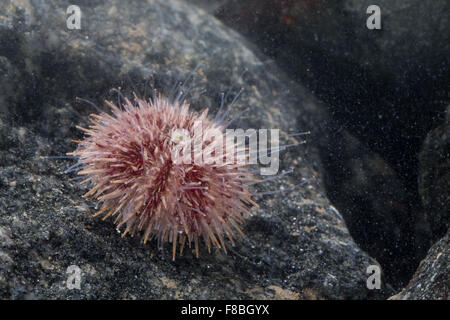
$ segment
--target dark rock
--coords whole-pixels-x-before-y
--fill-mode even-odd
[[[420,264],[418,269],[409,283],[402,291],[390,298],[391,300],[448,300],[450,291],[450,266],[449,262],[450,258],[449,253],[450,252],[449,231],[445,236],[431,247],[425,259]]]
[[[448,86],[450,79],[450,44],[449,39],[450,17],[444,13],[449,12],[450,4],[445,0],[425,2],[419,0],[403,1],[381,0],[377,4],[381,8],[382,30],[368,30],[366,26],[367,7],[373,3],[369,1],[339,0],[331,2],[322,0],[314,1],[290,1],[260,0],[241,1],[231,0],[216,13],[221,19],[256,41],[268,55],[274,57],[278,63],[312,90],[326,102],[333,117],[350,130],[353,135],[367,143],[373,151],[381,153],[405,179],[409,177],[417,166],[407,166],[414,163],[424,137],[440,117],[441,121],[448,99]]]
[[[114,229],[113,222],[88,217],[95,210],[81,196],[85,190],[63,172],[72,162],[41,157],[63,155],[76,147],[70,139],[82,137],[74,125],[86,125],[89,113],[96,112],[92,106],[75,102],[75,96],[89,99],[104,109],[103,99],[117,99],[108,93],[111,88],[121,86],[128,97],[135,88],[143,93],[145,78],[155,88],[167,94],[175,82],[186,78],[201,63],[189,82],[194,88],[188,97],[197,111],[209,106],[214,114],[220,101],[220,92],[230,88],[233,96],[242,85],[246,90],[232,112],[235,116],[248,105],[253,111],[234,125],[246,128],[280,128],[284,144],[299,141],[287,134],[307,130],[319,130],[325,114],[319,103],[300,86],[291,81],[277,68],[260,60],[248,48],[245,40],[202,11],[175,0],[136,2],[111,1],[106,4],[82,4],[82,30],[68,30],[65,26],[65,2],[55,1],[46,3],[0,4],[0,55],[10,73],[2,80],[9,84],[8,92],[0,92],[1,109],[2,139],[0,154],[0,227],[6,231],[11,242],[2,257],[7,267],[0,273],[0,296],[4,299],[30,298],[181,299],[321,298],[350,299],[384,298],[392,294],[387,284],[380,291],[366,288],[367,266],[378,264],[355,244],[340,214],[330,203],[325,194],[321,161],[314,141],[282,153],[282,169],[295,168],[294,174],[259,187],[259,191],[288,189],[306,179],[308,183],[289,192],[259,196],[260,207],[245,225],[246,239],[242,239],[226,254],[214,249],[210,255],[202,245],[199,260],[189,249],[173,263],[165,250],[158,251],[154,242],[143,245],[137,237],[121,237]],[[82,271],[80,290],[67,288],[68,268],[73,264]],[[203,89],[207,90],[205,96],[197,94]]]
[[[366,27],[367,9],[374,2],[349,0],[323,1],[229,0],[215,13],[220,19],[248,37],[290,75],[311,90],[319,98],[324,101],[332,119],[337,122],[336,128],[356,138],[357,154],[341,153],[355,150],[354,138],[347,139],[341,135],[328,135],[321,146],[322,159],[327,173],[327,193],[345,217],[352,234],[361,246],[381,262],[390,279],[397,279],[397,286],[403,286],[430,246],[430,237],[423,229],[423,210],[417,186],[419,151],[428,132],[443,122],[444,112],[449,100],[450,70],[450,15],[450,3],[444,0],[432,1],[413,0],[409,1],[383,0],[376,3],[381,9],[381,30],[370,30]],[[365,177],[363,181],[352,175],[358,173]],[[379,224],[373,222],[387,220],[387,224]],[[374,242],[373,238],[377,233],[381,238]],[[393,241],[387,240],[390,233]]]
[[[266,195],[259,199],[260,207],[245,225],[246,237],[226,254],[215,250],[209,255],[202,245],[200,260],[189,249],[173,263],[153,242],[143,246],[137,238],[121,237],[114,229],[112,222],[90,219],[91,204],[80,197],[85,190],[63,172],[72,163],[41,157],[63,155],[76,147],[70,140],[83,136],[73,127],[87,123],[88,114],[95,111],[91,106],[74,102],[76,96],[87,98],[104,109],[104,98],[117,99],[108,94],[110,88],[122,86],[125,95],[129,95],[135,85],[142,93],[144,80],[149,77],[153,87],[167,93],[175,82],[187,78],[197,65],[202,64],[190,82],[194,87],[189,97],[197,111],[209,106],[216,111],[221,92],[235,85],[232,95],[242,86],[247,90],[233,111],[234,116],[247,106],[253,106],[248,118],[241,117],[239,125],[246,127],[280,127],[285,144],[296,142],[286,134],[314,128],[323,115],[318,102],[301,87],[291,82],[274,66],[264,64],[247,48],[244,40],[211,17],[178,1],[156,1],[152,3],[111,1],[106,4],[82,4],[82,30],[67,30],[64,1],[43,4],[24,3],[23,7],[10,3],[0,5],[0,55],[5,73],[0,81],[9,85],[1,92],[0,197],[0,228],[5,231],[1,241],[9,245],[1,251],[0,295],[3,299],[78,298],[139,299],[212,298],[382,298],[387,296],[389,289],[371,291],[366,288],[367,266],[378,263],[358,247],[350,236],[341,216],[324,195],[321,164],[314,141],[283,154],[282,168],[295,168],[294,174],[260,187],[261,191],[287,189],[307,178],[307,184],[283,195]],[[82,271],[81,290],[67,288],[67,267],[77,265]],[[201,88],[206,89],[207,95],[197,96]]]

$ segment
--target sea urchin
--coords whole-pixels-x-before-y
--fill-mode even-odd
[[[207,119],[208,109],[200,114],[189,111],[189,105],[180,99],[169,99],[160,95],[148,100],[139,98],[135,95],[133,104],[128,98],[118,105],[106,101],[113,113],[91,114],[91,124],[88,129],[79,127],[86,135],[83,141],[75,141],[79,144],[77,150],[68,154],[78,157],[82,170],[77,173],[88,176],[82,183],[90,183],[93,188],[83,196],[97,199],[102,208],[93,215],[116,216],[117,229],[123,228],[122,235],[139,233],[143,235],[143,242],[156,237],[159,243],[171,242],[173,249],[173,259],[175,259],[178,242],[180,256],[186,242],[195,244],[196,257],[199,253],[198,240],[201,236],[210,251],[212,244],[225,250],[225,236],[232,242],[236,232],[242,234],[240,227],[253,202],[246,181],[254,180],[246,167],[242,147],[233,141],[232,147],[220,144],[216,132],[220,132],[220,138],[225,137],[225,128],[221,122]],[[202,150],[209,150],[210,159],[219,161],[184,161],[198,157],[194,152],[200,144]],[[186,148],[185,137],[192,144],[193,148]],[[196,133],[199,128],[204,133],[199,137]],[[182,135],[177,136],[177,132],[187,133],[187,137]]]

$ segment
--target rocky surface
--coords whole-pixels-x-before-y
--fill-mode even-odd
[[[445,121],[445,109],[449,103],[450,65],[449,17],[450,3],[444,0],[431,1],[411,0],[381,0],[376,3],[381,9],[381,30],[370,30],[366,27],[367,9],[373,1],[347,0],[330,1],[320,0],[279,1],[273,0],[217,1],[215,14],[223,21],[249,38],[291,76],[314,92],[325,104],[339,134],[321,137],[320,149],[326,173],[326,187],[329,197],[342,213],[355,240],[382,264],[389,280],[399,288],[406,284],[431,244],[445,233],[445,225],[436,220],[433,229],[439,228],[439,232],[426,227],[428,216],[427,208],[423,208],[417,182],[419,174],[418,156],[427,134]],[[450,210],[447,202],[443,208],[444,215]],[[192,0],[200,5],[202,1]]]
[[[215,13],[224,21],[256,41],[264,51],[325,101],[332,115],[358,138],[367,143],[373,151],[378,152],[405,178],[414,172],[414,167],[408,166],[409,162],[416,161],[416,156],[426,135],[438,119],[442,120],[448,98],[448,83],[450,79],[450,45],[448,31],[450,25],[450,17],[445,14],[450,8],[448,1],[440,0],[429,2],[411,0],[406,3],[400,0],[382,0],[377,3],[381,11],[381,30],[370,30],[366,28],[367,8],[373,3],[368,0],[341,0],[330,2],[325,0],[307,1],[251,0],[247,1],[229,0]]]
[[[408,285],[400,292],[389,299],[395,300],[449,300],[450,284],[450,277],[449,234],[448,232],[445,236],[431,247],[425,259],[420,263],[419,267]]]
[[[329,133],[327,116],[321,104],[302,87],[289,80],[278,68],[254,55],[243,38],[203,11],[177,0],[137,1],[82,2],[82,30],[68,30],[65,25],[67,1],[40,2],[22,0],[0,3],[0,219],[0,298],[5,299],[71,299],[75,298],[134,299],[323,299],[382,299],[394,294],[383,280],[383,290],[370,290],[366,288],[367,266],[378,263],[358,247],[350,235],[343,218],[325,195],[323,167],[314,137]],[[91,105],[76,102],[75,97],[87,98],[103,109],[103,99],[117,99],[109,90],[120,85],[125,96],[135,90],[144,93],[146,78],[151,86],[167,94],[176,82],[187,78],[198,65],[197,70],[187,82],[193,88],[188,98],[196,111],[210,106],[212,112],[217,110],[221,92],[230,89],[233,97],[242,85],[245,90],[232,112],[234,116],[250,105],[252,109],[248,115],[240,117],[235,126],[258,128],[280,128],[283,143],[299,142],[290,133],[311,130],[312,134],[306,144],[290,149],[281,155],[282,169],[294,168],[293,174],[260,186],[259,191],[290,190],[281,194],[267,194],[256,199],[260,206],[247,221],[244,228],[247,238],[241,240],[226,254],[215,249],[210,255],[202,245],[199,260],[189,249],[173,263],[167,250],[158,251],[154,242],[143,245],[136,236],[121,238],[111,222],[90,218],[94,204],[80,197],[85,192],[73,175],[63,173],[74,161],[45,157],[63,155],[76,147],[70,139],[83,137],[75,125],[86,125],[89,113],[96,111]],[[72,275],[70,265],[81,270],[80,289],[69,289]],[[289,189],[306,181],[301,187]]]

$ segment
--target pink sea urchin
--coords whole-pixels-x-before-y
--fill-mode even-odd
[[[180,255],[186,242],[194,242],[197,258],[199,253],[198,240],[201,236],[210,250],[212,244],[225,250],[225,236],[232,242],[236,232],[242,234],[240,227],[249,211],[249,205],[256,205],[252,200],[246,182],[253,180],[243,161],[242,148],[233,141],[233,149],[218,143],[217,131],[221,133],[219,138],[225,137],[225,129],[221,122],[207,119],[208,109],[200,114],[189,111],[189,105],[183,101],[156,96],[149,100],[141,99],[135,96],[133,104],[128,98],[118,106],[106,100],[112,111],[112,115],[105,112],[91,115],[91,124],[88,129],[77,127],[87,133],[83,141],[76,141],[79,145],[75,151],[69,154],[78,157],[83,169],[78,173],[88,176],[82,183],[91,183],[92,189],[83,196],[97,199],[102,205],[100,209],[94,216],[105,214],[104,218],[116,216],[117,229],[124,228],[122,235],[139,233],[143,235],[143,242],[156,237],[159,242],[171,242],[173,250],[173,259],[175,259],[178,242]],[[203,150],[209,150],[210,159],[222,161],[184,161],[197,156],[194,151],[199,144]],[[183,132],[194,146],[193,150],[180,143],[186,136],[176,136],[177,132]],[[199,128],[203,133],[201,137],[195,134]],[[217,153],[218,148],[223,148],[224,153]]]

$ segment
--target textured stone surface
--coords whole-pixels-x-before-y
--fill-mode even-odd
[[[373,3],[368,0],[341,0],[330,2],[325,0],[309,1],[304,0],[296,1],[257,0],[242,1],[229,0],[217,14],[224,21],[256,41],[265,51],[324,100],[334,117],[357,137],[370,145],[373,150],[380,153],[404,176],[412,173],[407,163],[414,160],[424,138],[446,106],[448,99],[448,83],[450,79],[450,45],[448,31],[450,24],[450,18],[446,13],[450,8],[448,1],[443,0],[431,1],[411,0],[407,2],[399,0],[382,0],[377,3],[381,10],[382,30],[368,30],[366,26],[367,7]]]
[[[389,299],[395,300],[449,300],[450,284],[450,258],[449,254],[450,250],[449,232],[445,236],[431,247],[425,259],[421,262],[419,267],[409,284],[400,292]]]
[[[291,76],[313,91],[315,95],[325,102],[331,117],[342,134],[322,137],[322,157],[327,173],[327,190],[331,199],[343,214],[355,239],[384,266],[388,277],[399,287],[404,286],[429,248],[433,235],[423,225],[425,215],[418,191],[418,155],[427,133],[444,121],[444,110],[449,103],[450,67],[449,14],[450,4],[447,0],[423,1],[382,0],[375,3],[368,0],[308,1],[247,0],[229,0],[215,13],[220,19],[249,38]],[[366,27],[367,7],[374,4],[381,8],[381,30],[370,30]]]
[[[294,143],[299,140],[287,134],[307,130],[319,133],[326,118],[320,104],[300,86],[293,83],[275,67],[262,61],[247,48],[245,40],[202,11],[175,0],[155,1],[111,1],[106,4],[86,2],[82,5],[82,30],[67,30],[65,22],[67,1],[37,2],[24,0],[0,3],[0,58],[2,70],[0,92],[0,297],[4,299],[69,298],[169,299],[314,298],[384,298],[391,294],[388,287],[373,291],[366,289],[367,266],[378,263],[356,245],[349,233],[342,217],[325,196],[322,166],[314,140],[282,153],[282,169],[294,168],[293,174],[260,186],[259,191],[287,189],[307,179],[307,183],[289,192],[262,196],[257,199],[259,206],[243,228],[247,236],[226,254],[215,249],[210,255],[202,245],[199,260],[189,249],[173,263],[167,250],[158,251],[154,242],[143,245],[137,237],[121,237],[114,229],[112,221],[103,221],[87,216],[94,212],[93,203],[80,198],[85,190],[63,172],[74,161],[49,159],[43,157],[62,155],[76,147],[70,140],[82,136],[74,125],[86,125],[89,113],[96,112],[91,106],[75,102],[75,97],[87,98],[104,109],[104,98],[117,99],[108,90],[121,85],[126,96],[135,88],[143,92],[144,78],[158,90],[167,93],[176,81],[185,80],[200,62],[200,67],[189,82],[194,87],[188,97],[196,111],[209,106],[213,114],[217,109],[221,92],[231,88],[232,97],[241,85],[246,90],[233,110],[234,116],[250,105],[252,110],[234,124],[246,128],[280,128],[283,143]],[[68,290],[66,268],[77,265],[82,270],[81,289]]]

